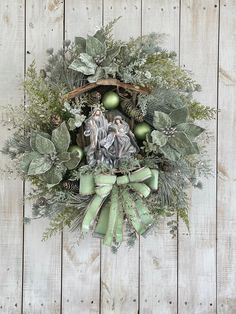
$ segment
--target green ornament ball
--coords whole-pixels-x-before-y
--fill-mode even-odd
[[[68,152],[73,153],[77,153],[79,156],[80,160],[83,158],[84,154],[84,152],[82,148],[81,148],[77,145],[71,145],[68,150]]]
[[[144,122],[137,124],[134,129],[134,133],[137,139],[141,140],[145,140],[147,134],[151,133],[151,129],[150,125],[145,122]]]
[[[116,92],[110,91],[108,92],[106,92],[103,97],[102,100],[103,105],[106,109],[111,110],[117,108],[119,104],[120,100],[118,94],[114,93]]]

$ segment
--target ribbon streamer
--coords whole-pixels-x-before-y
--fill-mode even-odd
[[[82,231],[87,233],[93,225],[99,212],[100,213],[95,230],[95,234],[104,239],[104,244],[111,246],[114,239],[118,243],[122,242],[123,236],[123,227],[124,213],[138,234],[143,234],[153,223],[153,218],[142,199],[148,197],[152,189],[153,190],[157,190],[158,186],[158,170],[144,167],[127,175],[118,176],[114,175],[96,175],[92,178],[86,178],[85,174],[80,182],[80,186],[86,182],[89,186],[81,186],[82,191],[89,193],[95,192],[94,196],[88,207],[82,223]],[[129,192],[127,188],[131,189],[137,193],[136,198]],[[110,200],[108,202],[107,200],[109,196]],[[119,205],[123,203],[123,207]]]

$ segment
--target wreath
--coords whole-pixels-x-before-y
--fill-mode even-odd
[[[55,53],[52,49],[48,49],[48,65],[37,73],[35,62],[29,66],[24,84],[26,95],[26,104],[16,108],[10,107],[10,121],[16,131],[6,142],[2,151],[10,156],[19,175],[32,183],[33,188],[29,196],[34,199],[32,218],[49,217],[50,223],[43,235],[44,240],[67,226],[73,231],[78,231],[83,234],[91,230],[94,236],[102,238],[106,245],[117,248],[125,236],[130,246],[138,235],[145,235],[163,217],[167,216],[171,235],[175,236],[177,229],[177,216],[183,219],[188,227],[188,193],[189,185],[199,188],[203,187],[199,177],[210,175],[211,171],[205,147],[210,138],[205,129],[197,121],[214,119],[214,109],[203,105],[193,99],[192,94],[201,89],[187,72],[176,65],[176,52],[168,52],[160,47],[161,36],[154,33],[124,42],[114,40],[111,33],[115,20],[86,38],[76,37],[74,42],[65,41],[62,49]],[[31,219],[25,217],[26,223]]]

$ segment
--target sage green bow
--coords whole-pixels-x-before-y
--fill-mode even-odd
[[[85,195],[90,195],[95,194],[89,205],[82,223],[82,231],[87,232],[94,223],[98,214],[102,208],[95,230],[95,233],[104,239],[104,243],[110,246],[115,238],[116,242],[121,243],[123,236],[123,221],[124,217],[123,210],[137,233],[142,234],[153,224],[153,218],[142,199],[148,197],[152,189],[153,190],[157,190],[158,186],[158,170],[144,167],[135,171],[134,171],[127,175],[118,176],[114,175],[105,175],[101,174],[97,175],[87,174],[81,176],[80,181],[80,194]],[[134,199],[129,191],[129,189],[137,193],[139,196]],[[103,203],[110,195],[110,201],[103,206]]]

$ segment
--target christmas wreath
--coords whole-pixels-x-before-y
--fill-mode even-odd
[[[16,132],[6,142],[2,151],[10,156],[20,176],[33,184],[33,189],[30,195],[34,200],[32,218],[49,217],[51,221],[42,238],[46,239],[67,226],[73,231],[79,231],[83,234],[92,231],[93,235],[101,237],[106,245],[118,247],[126,233],[129,244],[139,235],[145,235],[163,216],[167,216],[171,234],[175,236],[177,228],[177,216],[183,219],[188,227],[188,210],[189,204],[187,191],[190,185],[201,188],[200,176],[207,176],[211,173],[205,147],[209,137],[205,129],[197,124],[197,120],[206,120],[214,118],[214,110],[195,101],[192,97],[193,92],[199,91],[199,86],[186,71],[180,68],[175,61],[176,54],[160,48],[161,36],[155,33],[125,42],[114,40],[111,34],[114,21],[87,38],[77,37],[73,43],[66,40],[62,49],[55,53],[52,48],[48,50],[48,65],[38,73],[34,62],[28,69],[24,85],[26,93],[26,104],[17,109],[11,108],[10,119]]]

